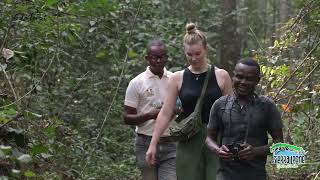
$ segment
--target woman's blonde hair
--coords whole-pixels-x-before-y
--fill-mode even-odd
[[[193,23],[187,23],[186,28],[186,33],[183,39],[183,43],[186,44],[193,44],[198,42],[202,42],[203,46],[206,47],[207,45],[207,43],[206,38],[203,32],[197,29],[196,25]]]

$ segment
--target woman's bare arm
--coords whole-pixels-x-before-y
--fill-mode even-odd
[[[223,69],[216,69],[215,72],[218,84],[221,90],[223,95],[225,95],[232,94],[233,90],[232,89],[232,82],[230,77],[228,73],[228,72]]]
[[[175,73],[171,76],[169,80],[167,96],[166,97],[163,105],[160,112],[157,117],[152,137],[152,141],[151,141],[150,145],[156,145],[158,142],[160,137],[168,126],[169,123],[172,118],[176,103],[176,97],[177,99],[179,88],[178,90],[180,80],[181,82],[181,78],[182,80],[181,71]]]

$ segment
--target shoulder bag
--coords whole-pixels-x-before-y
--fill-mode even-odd
[[[200,97],[197,99],[197,103],[194,110],[190,115],[186,117],[183,114],[185,113],[181,113],[175,120],[176,122],[171,124],[169,128],[170,135],[176,137],[178,141],[182,141],[183,142],[187,141],[197,134],[203,126],[202,121],[201,115],[203,102],[204,95],[205,95],[208,83],[209,78],[211,73],[211,66],[209,65],[208,69],[202,89]]]

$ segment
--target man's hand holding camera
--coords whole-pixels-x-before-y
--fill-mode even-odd
[[[252,145],[245,143],[243,144],[239,144],[240,147],[238,148],[235,147],[235,145],[231,146],[231,145],[223,145],[219,148],[215,150],[217,155],[224,160],[252,160],[256,155],[255,149]],[[229,148],[227,147],[229,146]]]
[[[245,143],[240,145],[241,146],[241,150],[238,153],[238,158],[241,160],[251,160],[256,156],[255,149],[252,145]]]
[[[218,156],[224,160],[231,160],[233,159],[233,155],[225,145],[220,146],[222,147],[216,149],[215,151]]]

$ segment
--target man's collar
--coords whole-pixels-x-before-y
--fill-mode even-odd
[[[146,69],[146,73],[148,78],[157,77],[159,76],[154,74],[151,72],[149,65]],[[163,71],[164,70],[162,78],[163,77],[168,77],[168,73],[165,67],[164,67]]]
[[[251,103],[255,101],[253,100],[256,100],[258,96],[256,93],[252,93],[254,94],[250,95],[246,98],[249,100],[247,101]],[[236,92],[234,91],[232,95],[234,99],[235,102],[239,102],[239,98]]]

